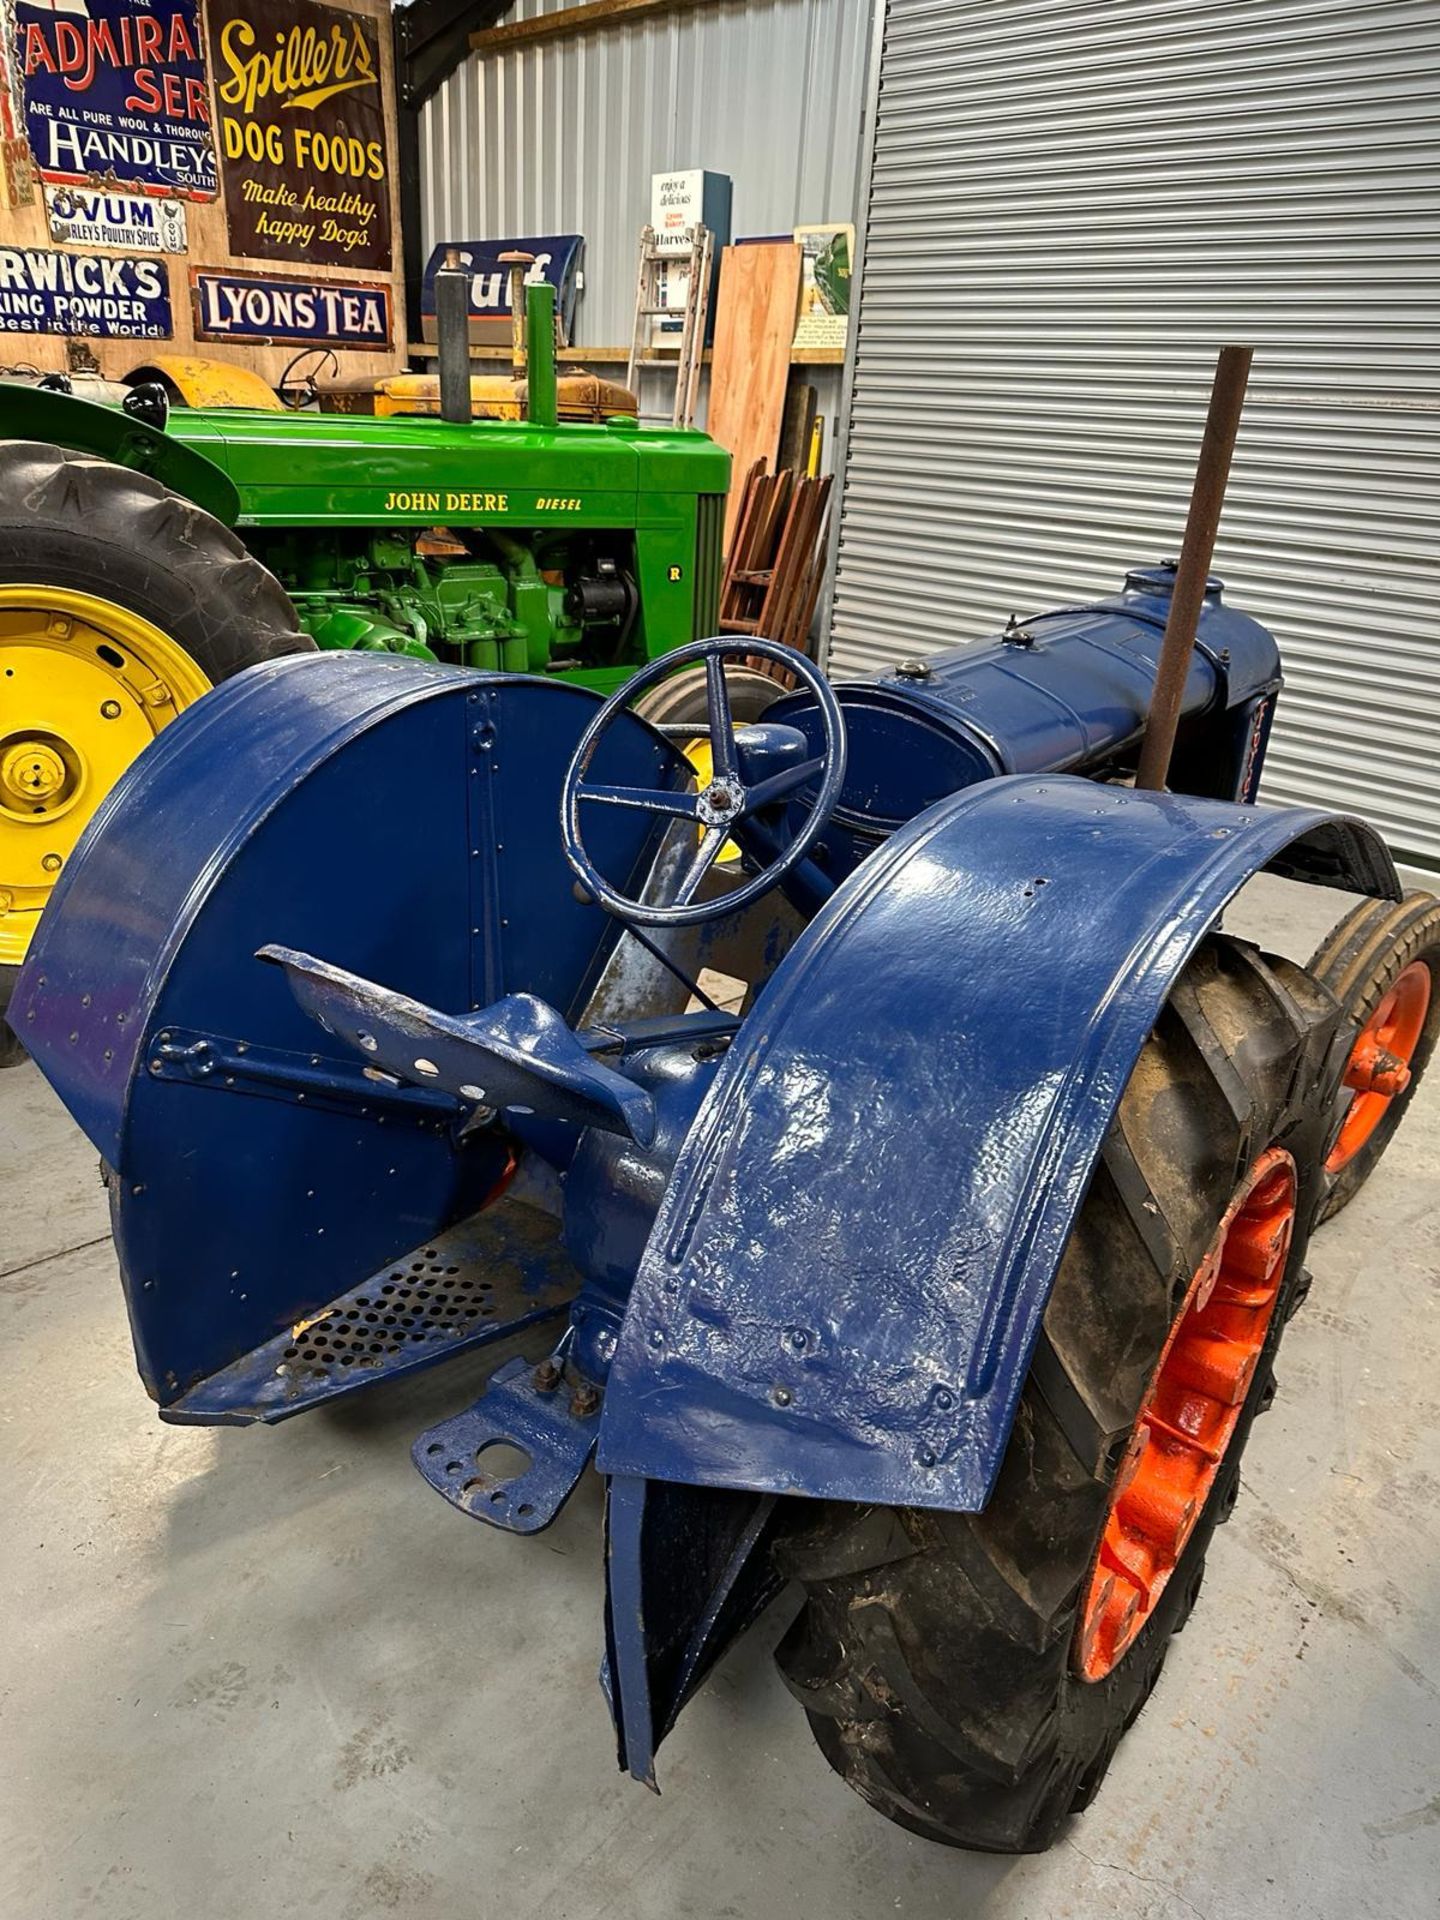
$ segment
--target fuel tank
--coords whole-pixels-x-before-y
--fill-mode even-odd
[[[830,868],[836,877],[902,823],[957,789],[1000,774],[1066,773],[1124,780],[1133,771],[1144,729],[1174,580],[1173,565],[1133,569],[1119,595],[1086,607],[1060,609],[1011,623],[1002,635],[908,660],[872,676],[834,683],[850,736],[846,788],[827,839]],[[1172,768],[1172,789],[1227,799],[1253,800],[1270,716],[1281,681],[1278,646],[1265,627],[1225,603],[1220,580],[1208,581]],[[819,721],[808,696],[797,694],[769,709],[766,719],[798,726],[819,741]]]

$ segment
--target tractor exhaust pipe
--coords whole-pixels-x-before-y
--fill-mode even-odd
[[[1138,789],[1161,791],[1166,782],[1245,395],[1254,349],[1228,345],[1220,351],[1178,566],[1176,572],[1135,784]]]
[[[457,249],[449,248],[443,264],[436,270],[434,283],[441,419],[454,424],[469,424],[473,418],[470,378],[469,337],[470,270],[461,263]]]
[[[553,429],[558,423],[555,329],[555,289],[547,281],[528,287],[526,307],[527,349],[527,419],[535,425]]]

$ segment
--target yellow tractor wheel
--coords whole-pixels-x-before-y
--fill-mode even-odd
[[[250,665],[291,652],[312,650],[279,583],[211,516],[143,474],[52,446],[16,441],[0,443],[0,1066],[22,1056],[2,1017],[17,970],[52,889],[95,809],[156,734],[213,685]]]
[[[174,716],[212,684],[190,655],[149,620],[100,596],[42,583],[0,583],[0,966],[19,966],[51,888],[98,803],[135,757]]]

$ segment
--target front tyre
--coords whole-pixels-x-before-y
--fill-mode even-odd
[[[1319,1219],[1331,1218],[1348,1204],[1373,1171],[1399,1125],[1440,1038],[1440,900],[1423,891],[1411,891],[1399,903],[1368,900],[1339,922],[1309,961],[1309,970],[1334,994],[1357,1030],[1334,1110],[1334,1126],[1325,1161],[1328,1184]]]
[[[828,1760],[870,1803],[905,1827],[950,1844],[1003,1852],[1040,1851],[1095,1792],[1118,1742],[1143,1706],[1198,1592],[1211,1533],[1233,1504],[1250,1424],[1273,1390],[1272,1358],[1298,1291],[1308,1226],[1321,1191],[1327,1101],[1345,1060],[1334,1001],[1298,968],[1217,935],[1202,947],[1172,994],[1127,1086],[1057,1277],[1006,1456],[990,1503],[980,1514],[825,1506],[781,1547],[782,1564],[805,1585],[806,1604],[777,1656]]]

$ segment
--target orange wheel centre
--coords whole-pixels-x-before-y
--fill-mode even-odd
[[[1423,961],[1416,961],[1402,971],[1356,1038],[1343,1081],[1353,1095],[1326,1163],[1327,1172],[1336,1173],[1368,1143],[1393,1101],[1410,1084],[1412,1060],[1425,1025],[1431,997],[1431,971]]]
[[[1255,1374],[1284,1277],[1296,1212],[1296,1168],[1290,1154],[1273,1146],[1260,1156],[1234,1195],[1209,1251],[1195,1275],[1167,1341],[1115,1481],[1109,1512],[1080,1617],[1073,1664],[1085,1680],[1100,1681],[1114,1669],[1142,1630],[1178,1564],[1216,1480]]]

